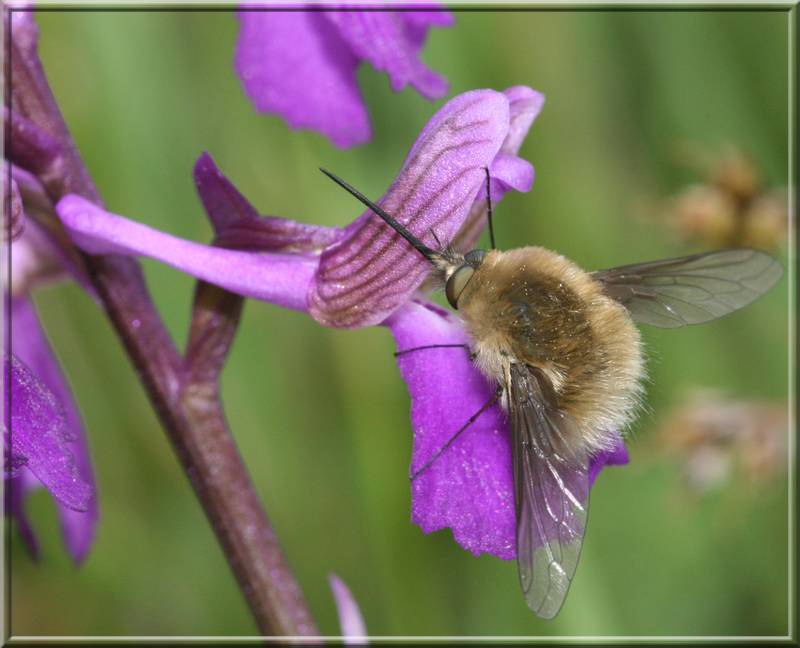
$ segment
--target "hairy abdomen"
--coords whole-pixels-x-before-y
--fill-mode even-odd
[[[609,446],[614,441],[609,432],[622,430],[632,418],[639,399],[643,366],[639,333],[623,306],[603,294],[601,286],[588,274],[560,255],[539,247],[528,247],[506,252],[490,251],[459,299],[459,309],[473,340],[477,364],[486,375],[502,385],[507,374],[505,369],[510,362],[524,363],[540,368],[551,381],[558,398],[557,407],[572,417],[583,441],[591,450]]]

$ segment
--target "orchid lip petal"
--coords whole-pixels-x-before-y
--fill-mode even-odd
[[[515,527],[510,444],[507,420],[499,405],[494,405],[480,416],[456,441],[412,482],[412,521],[426,533],[451,527],[455,541],[473,554],[488,553],[507,559],[515,556]],[[398,356],[398,365],[411,397],[411,415],[414,438],[411,467],[412,473],[419,469],[447,443],[455,432],[493,396],[494,388],[475,367],[464,348],[422,349]],[[396,341],[398,351],[435,344],[469,344],[468,337],[457,318],[429,305],[411,302],[394,313],[386,322]]]
[[[239,13],[240,31],[236,47],[235,66],[246,93],[260,112],[278,113],[293,128],[310,128],[327,136],[337,147],[346,148],[367,142],[371,136],[368,115],[357,85],[356,72],[358,61],[332,24],[318,11],[244,11]]]
[[[451,439],[454,433],[492,398],[496,388],[488,382],[472,362],[466,349],[455,349],[452,345],[469,345],[469,340],[459,320],[452,314],[430,303],[410,302],[390,316],[384,324],[390,328],[400,351],[431,345],[451,345],[441,348],[427,348],[399,355],[398,366],[411,396],[411,414],[414,436],[411,474],[428,465],[412,482],[412,521],[426,533],[446,528],[452,529],[454,540],[473,554],[489,553],[504,559],[513,559],[516,555],[516,526],[509,421],[498,404],[490,407],[431,463],[426,465]],[[590,462],[589,475],[592,484],[604,465],[619,465],[627,462],[627,451],[618,436],[616,448],[596,454]]]
[[[617,466],[628,465],[630,458],[627,449],[620,436],[617,435],[615,447],[599,451],[592,458],[589,469],[589,479],[590,485],[593,485],[604,467],[609,466]]]
[[[398,177],[379,204],[429,247],[436,248],[436,237],[446,243],[454,237],[467,216],[476,194],[484,181],[486,167],[492,163],[507,135],[509,124],[508,100],[503,94],[490,90],[479,90],[462,94],[447,103],[426,126],[412,148]],[[309,301],[311,315],[324,325],[343,327],[365,326],[379,323],[409,298],[431,270],[428,261],[411,250],[398,234],[368,210],[347,228],[344,238],[323,252]]]
[[[287,308],[303,311],[307,309],[306,297],[317,266],[316,259],[300,255],[280,254],[262,254],[225,249],[184,240],[103,210],[80,196],[68,195],[60,200],[56,209],[74,241],[79,247],[92,254],[142,255],[159,260],[193,276],[239,294],[270,302]]]

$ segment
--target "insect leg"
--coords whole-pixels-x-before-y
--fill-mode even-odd
[[[488,225],[490,237],[491,248],[496,249],[493,227],[493,213],[490,186],[490,175],[489,168],[485,166],[486,180],[487,203],[488,215]]]
[[[498,387],[494,395],[474,414],[466,422],[458,431],[454,433],[446,443],[436,451],[432,457],[418,470],[409,477],[411,481],[415,480],[418,476],[428,468],[456,441],[458,437],[488,409],[495,404],[503,393],[502,387]]]
[[[468,352],[470,347],[466,344],[435,344],[431,345],[427,345],[405,349],[395,352],[393,356],[397,357],[413,352],[426,349],[447,348],[461,348],[466,349]]]

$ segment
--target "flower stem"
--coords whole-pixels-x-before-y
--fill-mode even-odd
[[[139,264],[132,259],[116,256],[84,256],[86,268],[107,315],[120,338],[171,441],[179,459],[214,530],[261,632],[266,635],[317,636],[317,629],[271,525],[261,505],[226,422],[219,397],[218,372],[224,358],[218,359],[215,371],[197,371],[186,362],[175,347],[149,296]],[[31,17],[8,21],[11,43],[7,49],[6,74],[11,80],[11,108],[57,141],[60,151],[35,170],[53,204],[68,193],[76,193],[101,205],[100,197],[70,135],[45,76],[38,56],[36,26]],[[226,353],[235,329],[238,312],[232,318],[221,318],[227,328],[220,348]]]

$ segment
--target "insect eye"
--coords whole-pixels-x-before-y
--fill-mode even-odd
[[[476,268],[481,265],[486,255],[486,251],[478,249],[470,251],[464,257],[466,263],[474,268]]]
[[[461,266],[451,275],[446,284],[445,291],[448,301],[454,309],[458,308],[457,303],[459,297],[474,273],[475,269],[470,265],[465,264]]]

